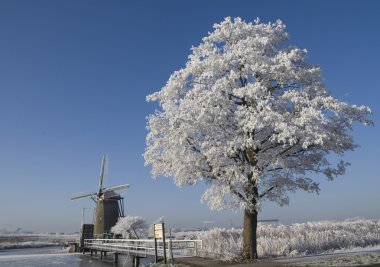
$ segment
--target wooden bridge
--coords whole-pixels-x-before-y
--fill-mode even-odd
[[[100,258],[102,259],[109,253],[113,253],[114,257],[114,262],[118,262],[118,254],[128,255],[133,258],[135,266],[138,266],[140,258],[156,257],[156,248],[154,239],[85,239],[84,244],[83,255],[87,251],[92,256],[100,251]],[[198,256],[199,251],[202,249],[202,240],[165,240],[166,254],[166,258],[172,258],[188,256]],[[157,256],[163,258],[164,256],[164,242],[161,240],[156,240],[157,248]]]

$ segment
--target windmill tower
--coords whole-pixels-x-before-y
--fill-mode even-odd
[[[110,229],[114,226],[120,217],[124,217],[124,210],[123,197],[119,194],[114,191],[126,190],[130,185],[126,184],[113,187],[107,188],[103,187],[104,176],[106,161],[107,158],[105,154],[102,158],[101,168],[99,182],[99,190],[96,192],[81,194],[72,197],[71,200],[74,200],[82,198],[89,197],[95,201],[96,207],[94,217],[94,236],[98,236],[105,233],[109,233]]]

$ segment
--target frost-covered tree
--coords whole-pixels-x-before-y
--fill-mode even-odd
[[[275,201],[281,205],[288,204],[287,192],[293,192],[297,189],[319,193],[318,182],[312,180],[313,174],[320,174],[330,180],[344,173],[348,163],[339,160],[335,162],[330,155],[343,156],[344,152],[357,147],[350,134],[354,121],[367,125],[372,123],[367,117],[371,112],[368,107],[351,105],[336,99],[326,90],[320,67],[306,63],[307,51],[286,45],[288,35],[282,22],[264,24],[257,20],[253,23],[247,23],[240,19],[227,18],[219,24],[214,24],[214,31],[204,38],[199,46],[193,48],[185,67],[173,73],[164,87],[159,91],[148,96],[147,101],[157,101],[161,108],[148,117],[147,147],[144,155],[146,164],[151,165],[153,176],[172,176],[176,185],[194,184],[203,179],[211,185],[202,196],[211,209],[218,210],[226,208],[244,209],[243,257],[247,259],[257,258],[256,240],[257,214],[263,199]]]
[[[125,217],[119,218],[118,222],[111,228],[111,232],[115,234],[121,234],[123,237],[131,239],[138,239],[146,236],[147,234],[147,226],[146,221],[142,218],[138,216],[127,216]]]

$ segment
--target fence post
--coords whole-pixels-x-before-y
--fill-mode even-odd
[[[157,240],[158,239],[154,238],[154,242],[155,256],[155,263],[159,262],[158,261],[157,248]]]
[[[172,246],[172,229],[169,229],[169,247],[171,259],[171,263],[174,264],[174,260]]]
[[[162,236],[163,240],[163,249],[164,259],[164,263],[167,264],[166,249],[165,234],[165,230],[164,223],[162,223],[162,227],[163,237]]]

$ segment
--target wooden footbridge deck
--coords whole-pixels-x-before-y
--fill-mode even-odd
[[[85,239],[84,244],[83,255],[87,250],[91,256],[100,252],[100,258],[102,259],[109,253],[114,253],[114,262],[118,262],[118,255],[120,254],[132,256],[136,260],[138,265],[139,258],[155,257],[155,239]],[[202,240],[165,240],[166,254],[166,258],[174,258],[188,256],[198,256],[198,252],[202,249]],[[164,255],[164,242],[161,240],[157,240],[157,256],[162,258]]]

